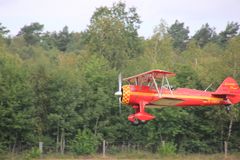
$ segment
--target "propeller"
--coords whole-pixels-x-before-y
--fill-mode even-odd
[[[121,114],[121,107],[122,109],[121,102],[121,97],[119,97],[119,114]]]
[[[119,112],[121,115],[121,103],[122,89],[121,91],[122,85],[122,79],[121,72],[118,76],[118,87],[119,87],[117,92],[115,92],[115,96],[119,96]]]

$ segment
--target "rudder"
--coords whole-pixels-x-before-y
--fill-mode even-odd
[[[226,98],[230,100],[232,104],[235,104],[240,102],[240,91],[238,83],[231,77],[227,77],[218,88],[214,93],[215,97],[217,95],[221,96],[220,95],[224,96],[222,95],[226,96]]]
[[[233,94],[237,92],[238,91],[239,93],[239,86],[237,82],[231,77],[227,77],[218,88],[215,92],[217,94]]]

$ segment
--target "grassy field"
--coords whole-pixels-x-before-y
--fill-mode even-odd
[[[194,154],[184,155],[180,154],[169,156],[162,156],[158,154],[154,154],[145,152],[140,152],[138,153],[121,153],[114,155],[107,155],[104,157],[100,154],[93,155],[89,156],[76,156],[69,154],[64,155],[56,154],[43,155],[41,158],[33,158],[36,160],[80,160],[84,159],[89,160],[111,160],[126,159],[135,160],[139,159],[150,160],[154,159],[155,160],[240,160],[240,153],[231,154],[226,158],[225,159],[224,154],[213,154],[209,155],[199,154]],[[33,159],[25,156],[26,155],[13,155],[9,154],[7,155],[1,155],[0,158],[2,160],[6,159],[7,160],[28,160]]]

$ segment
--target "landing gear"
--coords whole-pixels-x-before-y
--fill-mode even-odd
[[[225,105],[226,112],[229,113],[230,112],[232,108],[231,109],[232,105]]]
[[[147,122],[147,121],[151,120],[155,118],[156,117],[146,112],[145,112],[144,108],[145,110],[144,106],[145,106],[144,102],[142,102],[138,105],[134,105],[133,107],[135,110],[135,114],[132,114],[128,116],[128,120],[135,126],[137,126],[141,124],[146,124]]]
[[[131,122],[133,126],[137,126],[140,125],[140,121],[137,119],[136,119],[132,122]]]
[[[132,125],[136,126],[141,125],[143,125],[147,123],[147,121],[145,120],[141,120],[135,119],[132,123],[131,121]]]
[[[142,119],[141,124],[145,124],[149,121],[144,120],[143,121]]]

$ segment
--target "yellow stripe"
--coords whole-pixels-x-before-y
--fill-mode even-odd
[[[201,99],[216,100],[224,100],[221,98],[216,98],[205,96],[194,96],[182,95],[178,95],[164,94],[160,94],[164,97],[175,98],[184,98],[197,99]],[[158,94],[156,93],[152,93],[136,92],[130,92],[130,95],[143,96],[154,96],[158,97]]]

